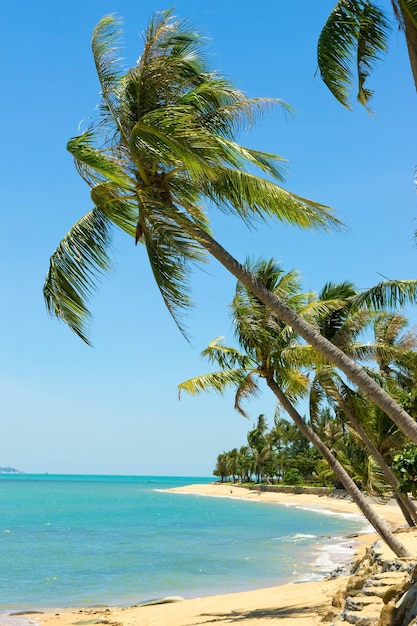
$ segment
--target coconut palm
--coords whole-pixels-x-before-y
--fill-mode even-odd
[[[370,416],[377,412],[381,417],[385,415],[378,407],[369,402],[361,402],[356,393],[350,389],[332,368],[321,367],[316,373],[312,388],[312,398],[317,394],[317,388],[323,390],[331,404],[335,404],[341,418],[345,421],[352,433],[367,450],[370,455],[390,486],[408,524],[413,527],[417,522],[417,512],[412,502],[400,490],[400,483],[390,468],[380,448],[373,440],[369,433],[372,426]],[[318,405],[315,397],[314,401],[310,403],[310,408],[313,424]],[[395,431],[395,439],[400,441],[403,439],[398,437],[398,430],[391,420],[385,416]],[[385,444],[394,441],[394,435],[390,434],[385,440]],[[363,427],[363,423],[367,423],[367,428]],[[394,451],[399,451],[397,446]],[[375,475],[375,471],[370,473]]]
[[[360,103],[367,107],[373,93],[365,84],[381,54],[387,50],[390,28],[390,21],[383,10],[372,0],[338,0],[328,18],[319,37],[317,53],[318,65],[321,76],[327,87],[340,103],[350,109],[349,93],[356,78],[357,80],[357,98]],[[411,68],[415,85],[417,90],[417,0],[392,0],[393,16],[405,36]]]
[[[241,482],[250,481],[250,477],[252,470],[252,461],[250,447],[246,445],[240,447],[238,456],[239,476]]]
[[[236,294],[232,306],[236,336],[244,351],[222,345],[219,338],[213,341],[202,354],[220,366],[221,370],[185,381],[178,386],[179,390],[194,394],[209,390],[214,390],[221,393],[231,384],[236,387],[235,406],[243,415],[242,401],[258,391],[257,377],[263,378],[276,397],[278,401],[304,435],[324,457],[349,494],[370,523],[385,541],[398,556],[405,556],[408,552],[391,531],[386,523],[375,513],[367,500],[343,467],[314,431],[303,419],[295,407],[294,402],[308,387],[308,380],[284,358],[296,339],[294,331],[272,315],[268,309],[242,285],[238,283]],[[303,304],[296,275],[285,276],[281,269],[271,262],[261,262],[255,270],[259,280],[263,279],[283,297],[287,294],[289,303],[301,311]],[[305,297],[305,306],[309,307],[309,297]]]
[[[410,381],[410,367],[415,371],[417,341],[413,333],[408,333],[396,345],[394,340],[398,335],[399,330],[404,328],[405,319],[397,313],[390,313],[386,311],[375,312],[363,307],[358,308],[354,306],[358,294],[353,284],[347,281],[337,284],[327,283],[319,295],[319,300],[332,300],[341,303],[328,311],[321,311],[316,320],[322,334],[354,359],[368,361],[372,358],[379,364],[379,384],[387,383],[389,374],[395,373],[397,378],[406,376],[405,368],[408,368],[408,381]],[[409,524],[414,525],[417,521],[417,512],[413,504],[399,489],[399,481],[391,470],[380,449],[376,446],[363,425],[365,417],[378,412],[372,403],[356,401],[356,394],[345,382],[335,368],[323,362],[319,354],[313,368],[314,376],[310,390],[310,414],[313,421],[317,413],[324,393],[328,400],[338,407],[340,416],[344,417],[350,427],[364,445],[375,462],[381,469],[397,500]],[[367,327],[374,327],[375,341],[363,343],[357,340]],[[298,350],[305,353],[308,362],[312,356],[307,355],[308,347],[303,346]],[[391,427],[395,425],[389,420]]]
[[[270,446],[269,446],[266,438],[267,426],[265,415],[261,413],[258,418],[255,428],[248,432],[247,437],[248,444],[252,454],[253,468],[257,478],[257,482],[262,482],[264,475],[264,465],[270,460],[272,455]]]
[[[215,471],[214,469],[213,474],[220,477],[222,483],[228,478],[229,474],[230,476],[229,458],[227,453],[222,453],[217,456]]]
[[[239,452],[237,448],[233,448],[227,455],[229,467],[229,472],[232,478],[232,482],[235,483],[236,481],[236,477],[239,471]]]
[[[377,365],[378,370],[377,374],[383,375],[383,382],[394,395],[396,388],[403,392],[411,392],[415,387],[417,371],[417,333],[415,328],[408,329],[409,321],[401,312],[380,311],[376,316],[373,324],[374,340],[372,344],[373,352],[373,358]]]
[[[208,67],[203,54],[201,37],[166,11],[153,18],[145,34],[143,52],[136,66],[124,73],[118,67],[118,25],[113,17],[103,18],[94,30],[92,44],[94,58],[102,92],[99,118],[85,132],[69,141],[68,146],[80,174],[89,185],[93,208],[73,226],[52,255],[44,287],[44,295],[48,311],[67,323],[83,340],[88,342],[86,326],[89,320],[87,301],[101,273],[110,270],[109,251],[113,226],[145,245],[153,273],[165,303],[181,329],[180,313],[190,304],[187,280],[190,265],[204,260],[207,251],[249,289],[277,316],[282,319],[342,371],[386,412],[410,438],[417,443],[417,424],[366,372],[273,294],[215,240],[210,233],[203,202],[209,202],[225,212],[237,215],[248,224],[270,217],[305,228],[320,229],[340,228],[340,223],[326,206],[290,193],[277,184],[282,180],[282,157],[242,147],[234,139],[236,131],[254,120],[258,114],[271,104],[270,100],[248,98],[228,81]],[[403,280],[395,292],[385,282],[370,298],[388,297],[400,301],[417,296],[416,283]],[[255,168],[267,175],[267,180],[252,173]]]

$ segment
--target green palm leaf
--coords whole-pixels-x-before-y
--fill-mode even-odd
[[[332,210],[328,207],[293,194],[271,182],[244,171],[223,167],[219,167],[214,170],[205,170],[202,182],[206,194],[222,211],[236,214],[250,225],[254,219],[265,220],[272,217],[284,222],[304,228],[329,230],[334,229],[342,229],[342,223],[332,214]]]
[[[259,387],[255,378],[254,373],[248,373],[244,378],[243,376],[240,382],[237,386],[235,397],[235,401],[234,408],[245,418],[249,419],[249,415],[245,412],[242,406],[242,402],[252,397],[256,397],[260,391]]]
[[[364,306],[376,309],[391,308],[399,308],[409,304],[415,304],[417,301],[417,280],[388,280],[382,281],[373,287],[358,294],[355,299],[353,305],[355,309]]]
[[[191,395],[196,395],[202,392],[214,391],[218,393],[223,394],[229,386],[240,385],[246,377],[246,373],[239,369],[232,370],[223,370],[195,377],[183,382],[178,385],[178,396],[180,397],[181,392],[184,391]]]
[[[90,130],[77,137],[70,139],[67,145],[68,151],[73,155],[80,173],[89,184],[94,184],[106,179],[118,184],[122,189],[133,190],[132,180],[126,174],[120,163],[113,158],[107,155],[101,150],[96,149],[91,145],[96,137],[95,133]]]
[[[209,360],[210,363],[216,363],[223,369],[252,369],[252,362],[249,356],[242,354],[238,349],[224,345],[222,342],[223,338],[221,337],[217,337],[209,343],[209,345],[202,351],[201,355]]]
[[[140,204],[139,224],[141,229],[141,241],[145,244],[150,264],[157,284],[167,308],[173,316],[180,330],[184,333],[184,328],[177,313],[191,305],[192,301],[189,296],[188,281],[190,263],[205,261],[205,251],[179,224],[177,207],[161,198],[149,188],[143,188],[139,194]]]
[[[96,68],[102,91],[102,100],[100,108],[103,126],[109,125],[113,129],[115,121],[119,132],[124,133],[124,129],[120,119],[120,84],[122,72],[119,64],[121,60],[118,55],[120,46],[119,41],[121,33],[120,28],[120,21],[113,16],[109,15],[101,19],[93,31],[92,42],[92,50]]]
[[[365,82],[369,75],[372,68],[379,59],[380,53],[386,50],[389,25],[382,10],[368,0],[339,0],[329,16],[321,32],[318,43],[317,55],[319,71],[324,82],[340,103],[349,108],[349,94],[353,79],[352,66],[356,68],[358,83],[358,92],[357,97],[360,103],[367,105],[372,95],[372,91],[365,87]]]
[[[102,212],[98,209],[93,209],[74,225],[67,235],[61,242],[51,257],[49,270],[46,277],[44,288],[44,297],[48,312],[57,316],[68,324],[75,333],[87,343],[89,343],[85,331],[85,325],[90,317],[84,303],[95,287],[97,276],[110,269],[109,257],[106,252],[111,243],[110,232],[110,223]]]
[[[90,196],[94,205],[112,222],[118,227],[129,235],[135,238],[137,219],[137,209],[132,200],[132,196],[122,195],[119,186],[112,182],[107,181],[93,186],[90,192]]]

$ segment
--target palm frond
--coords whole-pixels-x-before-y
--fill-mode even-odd
[[[127,175],[120,163],[110,156],[105,154],[103,150],[99,150],[93,147],[93,143],[96,136],[94,132],[88,130],[81,135],[70,139],[67,145],[67,150],[71,153],[75,160],[79,172],[86,182],[91,185],[107,179],[121,186],[123,189],[130,190],[134,189],[131,179]]]
[[[367,106],[374,92],[365,86],[365,83],[380,58],[380,53],[386,51],[387,47],[387,35],[389,31],[389,25],[382,10],[372,3],[368,1],[364,3],[363,10],[360,21],[357,43],[357,60],[356,58],[358,81],[358,90],[357,99],[362,105]]]
[[[177,209],[174,205],[167,201],[149,188],[145,187],[140,192],[138,196],[140,202],[139,221],[142,234],[140,240],[145,244],[149,260],[155,280],[163,298],[164,302],[180,330],[186,336],[185,330],[180,320],[181,312],[192,305],[192,301],[189,295],[189,268],[193,263],[205,261],[205,250],[181,228],[176,217]]]
[[[355,63],[358,76],[358,98],[361,103],[366,105],[373,93],[363,85],[374,64],[379,58],[379,54],[386,50],[389,25],[382,10],[368,0],[339,0],[329,16],[321,32],[318,43],[317,53],[318,67],[323,81],[337,100],[350,110],[349,97],[350,88],[353,82],[352,67]]]
[[[272,176],[273,178],[282,182],[284,179],[284,167],[281,165],[287,161],[282,157],[276,155],[250,149],[242,146],[233,141],[222,138],[219,143],[226,148],[227,161],[235,166],[244,166],[251,165],[259,168],[264,172]]]
[[[280,99],[264,98],[249,98],[242,92],[234,87],[226,80],[213,73],[207,75],[206,81],[182,96],[179,102],[192,107],[197,114],[201,126],[217,136],[230,139],[234,138],[236,133],[249,128],[266,110],[275,105],[280,105],[286,113],[292,114],[294,109]]]
[[[408,321],[406,317],[397,312],[380,311],[376,317],[374,327],[375,338],[376,342],[382,343],[388,346],[393,346],[395,342],[399,339],[400,335],[408,326]]]
[[[353,342],[348,346],[346,346],[346,350],[349,355],[356,360],[360,362],[369,362],[375,359],[375,355],[376,353],[375,348],[375,344],[371,342],[367,343],[357,343]]]
[[[138,60],[137,69],[132,71],[132,77],[137,73],[142,80],[135,80],[129,84],[133,89],[134,102],[136,106],[136,122],[148,112],[178,100],[185,91],[204,82],[206,67],[201,50],[204,40],[185,20],[174,19],[172,9],[156,14],[151,20],[144,38],[144,51]]]
[[[248,414],[244,410],[241,403],[251,397],[256,397],[260,390],[253,373],[249,373],[241,380],[236,392],[235,397],[235,402],[234,407],[244,418],[249,418]]]
[[[207,134],[199,132],[190,113],[171,108],[171,109],[157,111],[147,116],[146,120],[136,124],[132,130],[130,146],[138,161],[147,163],[158,162],[167,167],[184,167],[192,178],[197,178],[202,176],[206,168],[216,161],[217,155],[215,149],[216,145],[212,138]],[[182,121],[180,126],[178,123],[180,117]]]
[[[226,346],[222,343],[223,339],[222,337],[217,337],[211,341],[207,347],[202,351],[201,356],[208,359],[210,363],[215,363],[223,369],[233,369],[237,368],[242,369],[253,369],[253,363],[248,355],[243,354],[236,348]]]
[[[102,95],[101,112],[104,119],[104,125],[109,124],[120,132],[121,136],[125,136],[124,128],[120,119],[120,87],[123,74],[120,65],[119,49],[121,44],[119,42],[121,33],[120,26],[120,20],[111,14],[101,19],[98,23],[93,32],[92,41],[92,50],[95,64],[102,91]]]
[[[104,215],[118,227],[129,235],[135,237],[137,218],[137,208],[131,198],[121,194],[120,187],[112,182],[104,182],[96,185],[91,189],[90,196],[94,205],[101,210]]]
[[[181,383],[177,386],[178,392],[178,397],[180,397],[181,393],[185,392],[191,395],[196,395],[202,392],[214,391],[222,395],[226,391],[226,387],[240,385],[242,381],[246,377],[246,373],[239,369],[228,369],[195,377]]]
[[[95,287],[97,276],[111,268],[107,251],[111,243],[110,234],[110,222],[99,209],[93,209],[74,225],[61,242],[51,257],[50,264],[43,290],[46,306],[49,313],[58,317],[67,323],[72,330],[84,341],[89,344],[86,332],[86,325],[91,317],[85,302]]]
[[[303,228],[330,230],[342,230],[344,225],[334,216],[331,208],[316,202],[298,196],[269,181],[243,171],[224,167],[206,168],[202,182],[205,193],[218,207],[222,212],[238,214],[249,226],[256,219],[264,220],[272,218]]]
[[[275,378],[287,397],[294,403],[298,402],[302,398],[306,397],[309,391],[310,385],[308,377],[296,367],[290,367],[289,364],[284,362],[283,365],[275,366],[274,362]]]
[[[325,396],[323,388],[318,379],[316,378],[313,382],[310,388],[309,403],[309,412],[311,424],[316,433],[318,429],[318,419],[320,412],[320,408],[322,404],[323,400]]]
[[[375,319],[375,312],[366,308],[362,308],[358,310],[347,310],[345,315],[342,316],[340,325],[336,328],[331,339],[332,342],[341,349],[352,355],[351,348],[354,344],[365,331],[371,327]]]
[[[358,294],[351,305],[355,309],[365,306],[376,309],[391,308],[400,308],[409,304],[415,304],[417,301],[417,280],[411,279],[407,280],[388,280],[382,281],[373,287],[365,290]]]
[[[416,326],[403,333],[403,334],[398,340],[398,345],[401,350],[409,352],[414,352],[417,356],[417,331]]]

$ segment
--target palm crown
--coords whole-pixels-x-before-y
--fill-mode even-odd
[[[61,318],[86,342],[85,323],[89,315],[85,302],[93,287],[97,272],[108,270],[110,265],[108,253],[112,225],[118,227],[146,246],[153,273],[166,304],[178,323],[178,312],[190,303],[186,280],[190,263],[203,260],[205,252],[198,237],[199,232],[210,232],[204,203],[212,203],[223,211],[237,214],[248,224],[257,218],[273,217],[302,227],[327,228],[340,225],[327,207],[292,194],[281,188],[283,159],[276,155],[245,148],[233,140],[240,128],[251,124],[261,112],[275,102],[289,110],[285,103],[268,99],[248,98],[223,77],[209,68],[203,54],[203,39],[183,21],[175,20],[169,10],[153,17],[145,34],[143,52],[135,67],[124,73],[120,70],[117,56],[118,22],[113,16],[104,17],[93,31],[92,48],[102,92],[99,118],[85,132],[69,141],[68,149],[74,157],[78,171],[90,187],[94,208],[73,227],[52,256],[44,290],[48,310]],[[252,171],[257,167],[267,178],[256,176]]]

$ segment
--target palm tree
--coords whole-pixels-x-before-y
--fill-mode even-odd
[[[349,92],[353,85],[354,78],[357,78],[357,98],[360,103],[367,107],[373,93],[365,84],[381,54],[387,50],[390,22],[383,10],[370,0],[338,0],[327,20],[321,32],[318,43],[317,55],[319,71],[325,84],[340,103],[350,109]],[[410,63],[416,89],[417,89],[417,2],[413,0],[391,0],[394,18],[405,35]],[[352,67],[357,75],[353,76]]]
[[[253,468],[257,478],[257,483],[262,482],[264,474],[264,464],[271,459],[271,450],[266,440],[267,422],[264,414],[260,414],[255,428],[248,432],[247,438],[249,447],[252,454],[253,464]]]
[[[145,245],[154,276],[166,305],[182,330],[179,314],[190,304],[186,281],[191,264],[204,260],[207,252],[213,256],[273,312],[340,369],[392,418],[409,438],[417,444],[417,424],[366,372],[273,294],[211,236],[203,203],[207,201],[251,224],[255,220],[271,217],[306,228],[329,229],[341,226],[328,207],[288,192],[276,183],[282,180],[281,157],[243,147],[234,141],[236,130],[256,118],[257,114],[271,104],[271,100],[247,98],[228,81],[208,68],[201,50],[202,39],[182,21],[175,21],[169,10],[151,20],[144,39],[144,49],[137,65],[126,73],[119,71],[117,61],[118,23],[111,17],[103,18],[94,30],[92,44],[93,54],[102,91],[99,119],[83,133],[69,141],[68,146],[80,174],[91,188],[90,194],[94,207],[73,226],[52,255],[44,287],[44,296],[48,311],[62,320],[88,344],[86,325],[89,320],[87,301],[101,273],[110,269],[109,251],[112,227],[117,227]],[[390,283],[382,283],[368,298],[389,298],[400,302],[417,297],[415,281],[402,281],[393,290]],[[247,172],[255,167],[266,174],[272,181]]]
[[[233,448],[227,455],[228,462],[229,468],[229,472],[232,478],[232,482],[235,483],[236,481],[236,477],[239,471],[239,452],[237,448]]]
[[[273,317],[268,309],[242,285],[238,284],[232,306],[236,335],[245,353],[240,353],[239,350],[221,345],[219,338],[213,341],[202,354],[222,367],[220,371],[197,377],[184,382],[178,386],[179,392],[184,391],[194,394],[211,389],[222,393],[229,384],[237,387],[235,406],[241,413],[245,414],[241,405],[244,399],[258,391],[257,377],[263,378],[276,397],[278,401],[304,435],[324,457],[353,500],[376,531],[398,556],[405,556],[408,552],[391,531],[386,523],[375,513],[367,500],[343,467],[314,431],[303,419],[296,409],[291,399],[296,399],[307,387],[307,380],[285,360],[286,351],[290,349],[295,339],[294,332],[283,323]],[[262,262],[255,269],[257,276],[266,282],[284,298],[287,293],[289,302],[301,310],[303,304],[295,274],[283,275],[282,269],[271,262]]]
[[[362,443],[381,470],[387,482],[390,486],[408,524],[413,527],[417,522],[417,512],[412,502],[400,490],[400,483],[391,470],[382,453],[362,424],[364,416],[369,417],[375,409],[384,415],[377,407],[371,403],[359,403],[355,393],[344,383],[332,368],[323,368],[317,373],[312,387],[314,392],[319,385],[324,391],[330,400],[335,403],[344,419]],[[390,424],[396,428],[390,419]],[[365,404],[367,411],[363,410]],[[315,411],[311,408],[313,416]]]
[[[333,301],[337,304],[329,310],[322,310],[317,318],[317,323],[323,336],[331,341],[356,360],[361,359],[367,361],[372,358],[379,364],[380,384],[387,381],[388,374],[392,374],[394,365],[397,365],[396,378],[405,373],[405,367],[415,367],[416,355],[414,351],[417,343],[413,333],[408,333],[395,345],[395,339],[406,324],[405,318],[397,313],[390,313],[386,311],[373,312],[365,307],[355,308],[354,304],[358,294],[353,284],[347,281],[337,284],[327,283],[318,296],[320,301]],[[364,411],[364,403],[355,402],[356,393],[351,390],[335,369],[327,364],[319,356],[313,365],[314,375],[310,392],[310,413],[312,420],[317,413],[323,391],[331,403],[335,404],[382,471],[396,498],[409,524],[414,525],[417,521],[417,512],[413,504],[399,489],[399,482],[378,448],[362,425],[363,416],[375,411],[373,404],[368,402]],[[363,343],[358,341],[358,337],[367,327],[373,325],[376,341]],[[307,353],[309,349],[304,346],[299,349],[311,363],[311,357]],[[410,381],[410,372],[406,380]]]
[[[282,480],[284,473],[284,463],[288,455],[288,450],[291,434],[290,427],[291,425],[289,421],[279,416],[278,412],[277,410],[274,419],[274,425],[270,433],[272,441],[272,445],[275,451],[276,471],[278,483]]]
[[[244,445],[239,448],[238,460],[239,476],[241,482],[250,481],[252,469],[252,463],[251,452],[249,446]]]
[[[223,453],[218,455],[216,462],[216,466],[213,474],[220,477],[222,483],[228,478],[229,474],[230,476],[229,459],[227,453]]]

